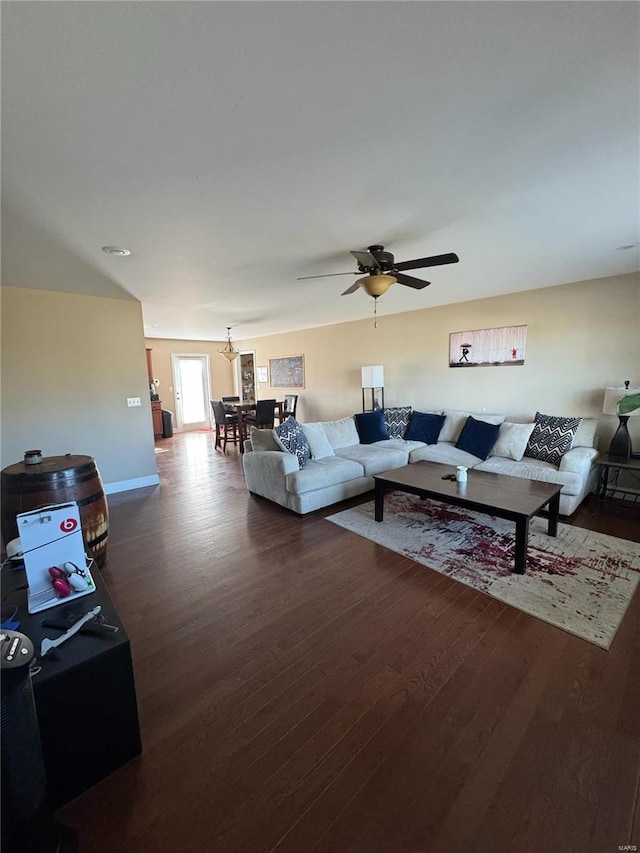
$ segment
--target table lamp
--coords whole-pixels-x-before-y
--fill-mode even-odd
[[[606,388],[603,406],[603,413],[610,415],[617,415],[619,419],[619,425],[612,439],[609,449],[609,455],[628,459],[632,454],[631,438],[628,429],[628,420],[630,416],[640,416],[640,388],[629,388],[630,382],[626,380],[623,388]]]
[[[375,365],[371,366],[361,366],[362,403],[363,411],[366,411],[365,406],[365,389],[371,389],[371,406],[372,410],[381,408],[375,393],[377,389],[381,389],[382,408],[384,408],[384,368],[380,365]]]

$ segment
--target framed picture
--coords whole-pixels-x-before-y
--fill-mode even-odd
[[[260,383],[266,383],[268,380],[268,370],[266,366],[257,366],[256,369],[257,381]]]
[[[488,366],[503,366],[512,365],[519,366],[524,364],[526,348],[527,325],[450,333],[449,367],[466,368]]]
[[[269,359],[270,387],[279,388],[304,388],[304,355],[294,355],[290,356],[273,358]]]

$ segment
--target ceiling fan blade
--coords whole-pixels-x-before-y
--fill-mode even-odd
[[[396,279],[398,283],[417,289],[422,289],[431,284],[430,282],[421,280],[411,276],[406,275],[402,273],[398,273],[394,271],[393,275]]]
[[[331,274],[313,275],[311,276],[297,277],[296,281],[297,280],[315,279],[316,278],[337,276],[346,275],[361,275],[360,271],[350,271],[346,272]]]
[[[347,295],[351,294],[355,292],[359,289],[360,285],[360,281],[358,280],[343,292],[341,295]]]
[[[393,270],[408,270],[428,267],[455,263],[459,262],[459,257],[454,253],[449,253],[398,263],[394,265]]]
[[[356,259],[360,265],[367,269],[379,269],[380,265],[374,255],[369,251],[351,251],[351,253]]]

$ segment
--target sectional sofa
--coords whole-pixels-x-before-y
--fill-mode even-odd
[[[556,464],[521,455],[522,445],[515,451],[509,444],[509,433],[517,432],[509,424],[525,424],[525,419],[445,409],[443,423],[436,443],[404,439],[395,428],[388,431],[393,437],[365,444],[361,440],[354,416],[332,421],[300,424],[309,442],[311,457],[302,468],[297,454],[283,450],[270,430],[252,430],[243,455],[244,476],[248,490],[302,515],[371,490],[374,486],[373,475],[421,460],[450,464],[453,471],[458,464],[473,469],[561,484],[560,514],[570,516],[596,484],[597,419],[581,418],[570,447]],[[474,420],[499,425],[499,438],[494,447],[497,452],[484,459],[455,446],[470,415]]]

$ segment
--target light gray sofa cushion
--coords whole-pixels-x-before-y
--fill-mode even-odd
[[[412,450],[425,447],[425,443],[421,441],[413,440],[399,439],[388,439],[377,442],[369,446],[386,448],[403,451],[408,455]]]
[[[335,455],[334,450],[326,434],[323,424],[319,422],[312,422],[314,423],[300,424],[306,436],[310,446],[312,459],[319,459],[329,457]]]
[[[310,460],[304,468],[287,474],[286,478],[286,490],[295,494],[301,494],[311,491],[341,484],[364,476],[363,466],[356,462],[336,455],[315,460]]]
[[[599,421],[595,418],[582,418],[581,422],[574,436],[571,448],[586,447],[590,448],[594,446],[596,432]]]
[[[340,448],[355,445],[360,441],[354,418],[353,416],[333,421],[325,422],[321,422],[325,431],[327,437],[334,451]]]
[[[473,467],[482,461],[479,457],[457,448],[451,442],[439,442],[434,445],[423,445],[419,448],[410,452],[410,462],[422,461],[423,460],[437,462],[454,466],[463,465],[469,467]]]
[[[502,474],[562,485],[567,494],[578,494],[585,478],[570,471],[562,471],[556,466],[551,463],[535,460],[527,461],[528,457],[518,462],[500,457],[491,457],[476,466],[475,470],[487,471],[495,473]]]
[[[408,454],[404,449],[387,447],[381,447],[378,443],[374,445],[356,445],[338,449],[335,454],[345,459],[349,459],[360,464],[364,470],[366,476],[373,476],[388,470],[405,466],[408,462]]]
[[[563,457],[559,466],[561,471],[569,471],[577,473],[582,477],[586,478],[599,454],[598,450],[593,447],[576,447],[567,452]]]

